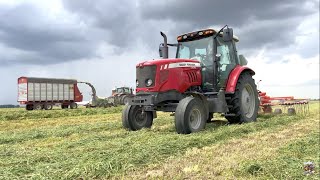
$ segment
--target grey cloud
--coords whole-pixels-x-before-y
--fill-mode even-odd
[[[166,19],[171,20],[179,24],[188,24],[190,29],[193,27],[204,28],[210,27],[214,25],[217,27],[227,24],[235,28],[235,34],[239,35],[240,39],[240,46],[246,50],[267,47],[270,49],[275,49],[288,46],[294,42],[295,34],[298,26],[307,15],[317,12],[319,6],[317,1],[311,1],[307,2],[287,0],[283,1],[271,0],[273,1],[257,1],[253,0],[239,1],[226,0],[222,1],[203,0],[199,1],[185,0],[183,1],[148,1],[141,4],[141,13],[143,18],[155,20]]]
[[[237,34],[240,38],[239,46],[244,48],[248,50],[251,49],[266,47],[270,49],[284,48],[294,43],[295,42],[296,26],[297,22],[301,21],[302,18],[296,17],[298,18],[294,18],[283,20],[266,20],[258,22],[251,22],[251,26],[247,27],[243,27],[239,29]]]
[[[69,0],[63,0],[64,7],[73,13],[79,16],[80,18],[91,26],[100,29],[103,33],[102,39],[108,43],[116,46],[116,53],[124,52],[127,50],[135,50],[137,44],[142,43],[148,48],[157,53],[157,48],[162,39],[158,31],[168,32],[169,41],[175,40],[177,34],[190,30],[189,24],[179,23],[172,21],[168,21],[160,19],[152,19],[144,17],[142,14],[146,7],[142,5],[148,1],[121,0],[97,1],[79,0],[75,1]]]
[[[219,28],[226,23],[235,28],[235,34],[240,36],[239,49],[248,52],[253,52],[257,49],[265,47],[271,50],[289,46],[294,43],[296,29],[306,16],[317,11],[318,1],[303,2],[299,1],[255,1],[251,0],[243,1],[233,1],[229,0],[221,1],[202,0],[196,1],[187,0],[173,1],[161,1],[121,0],[99,1],[79,0],[75,1],[69,0],[62,0],[64,9],[75,18],[67,23],[48,18],[46,14],[34,5],[26,3],[20,4],[13,8],[0,7],[0,46],[4,46],[11,51],[0,51],[0,62],[3,66],[13,64],[52,64],[101,56],[96,52],[102,44],[113,47],[113,51],[107,53],[120,55],[125,53],[138,51],[137,45],[150,49],[150,58],[157,56],[157,45],[163,41],[158,31],[162,30],[167,33],[170,42],[174,42],[177,35],[195,30],[214,26]],[[22,50],[17,52],[14,50]]]
[[[3,46],[10,50],[21,50],[21,53],[12,51],[0,53],[0,61],[2,65],[23,64],[52,64],[86,58],[96,57],[95,51],[99,43],[88,39],[87,36],[88,30],[76,23],[62,23],[57,20],[50,20],[41,10],[30,4],[20,4],[13,8],[4,9],[5,13],[0,13],[0,39]],[[12,53],[11,58],[10,55],[6,56],[7,53]]]
[[[116,0],[102,1],[76,0],[78,1],[65,0],[63,1],[65,8],[81,17],[82,20],[94,27],[98,28],[103,31],[102,38],[106,41],[111,44],[122,48],[128,46],[132,40],[130,34],[132,34],[135,30],[139,24],[138,14],[136,10],[135,1]]]
[[[251,0],[243,1],[234,1],[230,0],[220,1],[205,0],[195,1],[190,0],[172,1],[95,1],[82,0],[77,1],[64,0],[64,5],[70,11],[78,15],[89,24],[98,28],[105,32],[105,41],[116,46],[119,51],[133,47],[139,40],[155,51],[158,45],[162,40],[158,34],[160,30],[168,32],[169,41],[175,41],[175,37],[180,34],[198,29],[210,27],[222,27],[225,23],[235,28],[235,34],[240,37],[239,47],[247,52],[253,52],[257,49],[265,47],[269,49],[279,49],[289,46],[294,43],[296,30],[305,17],[317,11],[317,1],[304,2],[287,0],[283,1],[255,1]]]
[[[241,26],[245,24],[251,19],[263,20],[274,19],[281,19],[296,16],[307,15],[309,10],[305,4],[300,1],[285,0],[281,1],[276,0],[262,1],[251,0],[239,1],[226,0],[222,1],[202,0],[201,1],[185,0],[183,1],[148,1],[141,3],[142,15],[144,18],[151,19],[171,19],[178,22],[182,21],[192,23],[192,25],[197,25],[202,27],[206,27],[215,24],[221,25],[226,24],[230,24],[238,26]]]

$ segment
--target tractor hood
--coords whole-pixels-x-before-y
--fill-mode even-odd
[[[199,61],[198,60],[184,59],[158,59],[149,61],[142,62],[137,64],[136,67],[141,67],[153,65],[159,65],[175,63],[190,63],[194,64],[195,63],[199,63]]]
[[[199,60],[183,59],[158,59],[156,60],[148,61],[137,64],[136,69],[136,92],[163,92],[167,91],[172,90],[183,92],[191,86],[197,86],[201,85],[201,68]]]

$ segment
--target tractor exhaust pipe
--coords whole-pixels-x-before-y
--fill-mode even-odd
[[[161,43],[159,47],[159,56],[163,58],[163,59],[167,59],[168,57],[168,51],[167,36],[162,32],[160,32],[161,36],[163,36],[164,42],[165,43]]]

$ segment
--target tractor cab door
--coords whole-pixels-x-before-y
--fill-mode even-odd
[[[219,88],[223,87],[225,86],[228,79],[228,77],[230,73],[236,66],[237,65],[236,52],[234,48],[233,43],[232,41],[226,42],[223,41],[222,38],[218,37],[217,40],[217,54],[221,55],[220,56],[220,60],[218,63],[218,72],[217,83]]]

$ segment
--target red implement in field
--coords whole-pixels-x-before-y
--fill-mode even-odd
[[[268,96],[266,92],[263,92],[258,90],[260,102],[260,108],[262,109],[263,113],[272,113],[272,106],[276,106],[281,107],[274,110],[275,115],[276,114],[281,114],[283,110],[284,111],[288,111],[288,115],[296,114],[296,112],[307,113],[309,110],[309,101],[306,99],[295,99],[294,96],[273,97]]]

